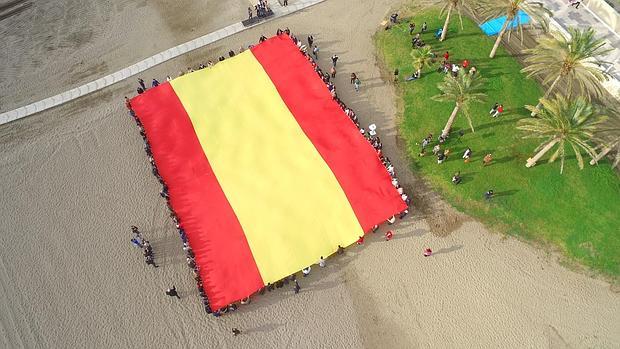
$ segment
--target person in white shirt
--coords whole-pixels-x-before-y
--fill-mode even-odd
[[[323,257],[322,255],[319,260],[319,267],[324,268],[326,266],[326,262],[324,258]]]

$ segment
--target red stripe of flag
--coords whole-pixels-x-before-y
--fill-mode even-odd
[[[406,209],[406,205],[396,190],[391,184],[391,179],[377,155],[375,150],[361,134],[336,101],[332,99],[330,93],[307,59],[298,49],[288,36],[282,35],[270,39],[252,48],[252,52],[265,70],[292,114],[332,171],[343,189],[364,231],[369,231],[373,226],[381,223],[387,218]]]
[[[194,254],[211,307],[216,310],[245,297],[259,289],[264,285],[242,228],[219,183],[199,142],[190,119],[169,82],[136,97],[131,101],[131,105],[144,126],[158,170],[168,186],[171,204],[180,220]]]

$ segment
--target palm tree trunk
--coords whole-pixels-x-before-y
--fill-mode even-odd
[[[505,22],[502,27],[502,28],[498,34],[496,41],[489,56],[489,58],[494,58],[494,57],[499,46],[501,42],[503,36],[507,29],[508,23],[512,21],[512,20],[507,17]]]
[[[557,138],[555,138],[548,143],[532,158],[527,159],[526,167],[530,168],[530,167],[534,166],[541,157],[555,145],[561,140]]]
[[[444,137],[447,137],[455,120],[459,110],[459,105],[457,104],[453,110],[443,130],[441,135]]]
[[[543,97],[544,99],[548,98],[548,97],[553,90],[560,79],[561,79],[562,75],[561,74],[556,77],[552,84],[545,93]],[[531,115],[532,117],[536,116],[537,112],[535,111],[540,110],[541,106],[542,108],[542,102],[541,104],[540,100],[536,106],[536,110],[534,111],[532,111]]]
[[[599,161],[611,151],[613,147],[613,145],[609,145],[609,146],[604,147],[600,153],[588,163],[590,163],[590,165],[594,165],[595,164]]]
[[[450,21],[451,13],[453,6],[451,3],[448,9],[446,19],[443,27],[441,36],[439,41],[444,41],[447,34],[449,22]]]

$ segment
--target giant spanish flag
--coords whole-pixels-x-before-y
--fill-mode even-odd
[[[268,40],[211,68],[200,70],[165,83],[134,98],[131,103],[146,132],[158,170],[168,186],[171,205],[179,218],[193,252],[212,309],[218,309],[252,294],[268,283],[273,283],[306,267],[335,252],[338,246],[348,246],[377,224],[406,208],[377,154],[334,100],[306,57],[300,52],[288,36],[284,35]]]

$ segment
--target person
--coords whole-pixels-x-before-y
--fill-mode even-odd
[[[488,190],[484,195],[486,200],[488,201],[491,200],[491,199],[494,195],[494,191],[492,190]]]
[[[427,29],[427,25],[426,21],[425,21],[422,26],[421,29],[421,33],[425,33]]]
[[[331,58],[333,65],[333,67],[336,67],[337,63],[337,62],[339,58],[335,53]]]
[[[316,59],[318,59],[319,48],[318,46],[314,46],[313,50],[312,51]]]
[[[311,270],[311,267],[309,266],[306,268],[302,269],[302,271],[303,277],[307,277],[309,274]]]
[[[144,93],[144,89],[142,87],[138,87],[136,90],[138,94],[140,94]]]
[[[430,248],[426,248],[424,251],[423,255],[426,257],[431,256],[432,254],[432,250]]]
[[[155,262],[152,254],[146,254],[145,257],[145,262],[147,265],[151,265],[155,268],[158,268],[158,264],[157,266]]]
[[[455,77],[459,76],[458,75],[458,71],[459,73],[460,68],[457,64],[453,64],[452,67],[452,75]]]
[[[578,9],[579,5],[580,7],[581,1],[577,0],[569,0],[569,5],[571,6],[575,6],[575,9]]]
[[[229,50],[228,54],[230,58],[234,57],[235,56],[235,52],[231,49],[232,50]]]
[[[397,17],[398,19],[398,15],[397,13],[393,13],[392,15],[391,13],[390,20],[391,22],[396,24],[398,20]]]
[[[500,116],[501,112],[502,114],[504,110],[503,109],[503,105],[501,104],[499,104],[497,108],[493,114],[492,117],[495,118],[499,116]]]
[[[443,152],[439,152],[441,153],[437,154],[437,162],[438,164],[442,164],[445,161],[446,157]]]
[[[338,245],[337,251],[337,255],[338,254],[340,255],[344,253],[344,248],[342,246]]]
[[[396,219],[394,215],[390,217],[390,219],[389,217],[387,221],[389,225],[390,225],[394,224]]]
[[[170,288],[166,291],[166,295],[180,299],[180,296],[178,294],[175,286],[172,286],[172,288]]]
[[[311,35],[310,35],[307,37],[308,47],[312,47],[314,40],[313,36]]]
[[[435,35],[434,35],[436,39],[439,39],[441,36],[443,32],[443,28],[439,28],[435,33]]]
[[[438,153],[439,153],[441,149],[440,150],[440,145],[438,144],[434,146],[432,150],[432,151],[434,155],[438,155]]]
[[[166,81],[169,82],[173,79],[168,75],[167,77],[166,75]]]
[[[130,240],[132,244],[134,247],[143,248],[143,245],[139,238],[138,238],[135,237]]]
[[[250,5],[247,10],[248,12],[248,18],[251,19],[253,18],[253,13],[252,8]]]
[[[360,236],[356,242],[357,245],[362,245],[364,242],[364,236]]]
[[[460,184],[462,180],[461,176],[460,175],[460,171],[454,174],[452,178],[452,183],[456,185]]]
[[[132,110],[131,102],[130,101],[127,96],[124,97],[125,101],[125,105],[128,110]]]
[[[156,87],[159,86],[160,83],[159,82],[157,79],[153,78],[152,81],[152,87]]]
[[[419,79],[420,75],[420,69],[417,69],[412,75],[412,76],[406,78],[405,81],[411,81]]]
[[[301,288],[296,278],[294,280],[295,285],[294,286],[294,293],[297,294],[298,294]]]
[[[359,92],[360,86],[361,83],[359,78],[356,77],[354,83],[354,88],[356,92]]]
[[[492,161],[492,155],[493,154],[489,153],[485,155],[483,159],[483,166],[485,166],[489,165]]]
[[[489,112],[490,115],[492,115],[496,112],[499,107],[499,103],[497,101],[492,107],[490,111]]]
[[[388,230],[385,234],[385,239],[386,241],[390,241],[391,240],[393,236],[393,232],[390,230]]]
[[[350,76],[350,84],[353,84],[355,80],[357,77],[355,73],[351,73]]]
[[[463,60],[462,65],[462,67],[463,69],[467,69],[468,65],[469,67],[469,62],[467,59]]]
[[[323,257],[322,255],[319,260],[319,267],[324,268],[326,266],[326,262],[324,258]]]
[[[399,69],[397,67],[394,71],[394,81],[397,82],[398,80],[399,73]]]
[[[469,74],[473,76],[474,75],[476,74],[477,70],[475,66],[472,66],[469,71]]]
[[[241,334],[241,331],[240,330],[236,328],[232,328],[232,330],[233,336],[237,336]]]
[[[144,80],[142,78],[138,78],[138,82],[140,86],[143,90],[144,90],[148,89],[146,88]]]
[[[330,74],[332,78],[335,78],[336,75],[336,71],[335,66],[332,66],[330,70]]]
[[[449,56],[450,56],[448,51],[446,51],[443,56],[445,62],[448,62],[449,60]]]
[[[468,147],[465,151],[462,158],[463,158],[465,163],[469,162],[469,160],[472,154],[472,150]]]
[[[409,23],[409,34],[412,35],[413,35],[414,29],[415,31],[415,23],[411,22],[413,23]]]
[[[288,6],[288,0],[284,0],[283,2],[283,6]]]

